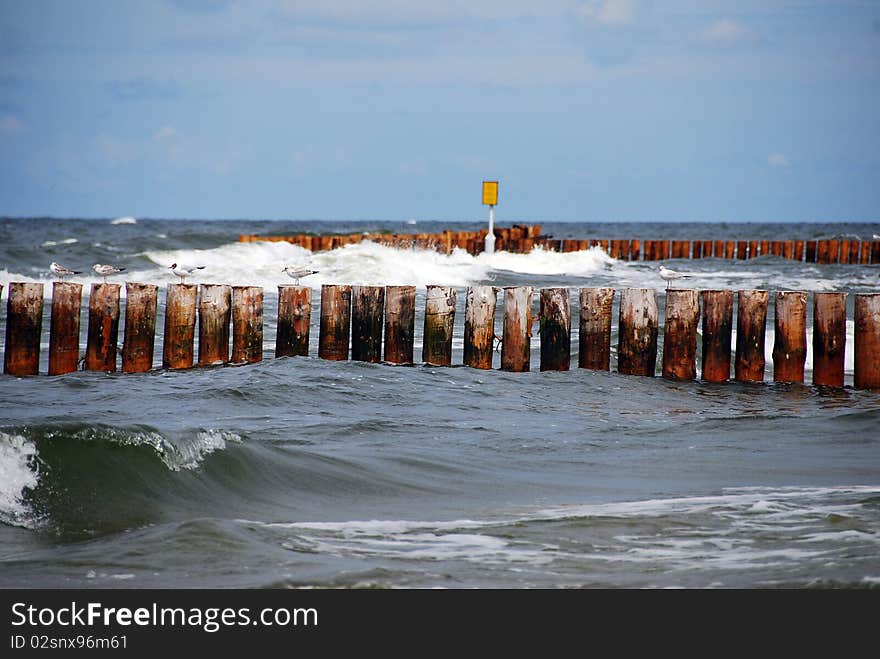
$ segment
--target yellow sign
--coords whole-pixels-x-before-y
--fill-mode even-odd
[[[498,181],[483,181],[482,188],[482,204],[493,206],[498,204]]]

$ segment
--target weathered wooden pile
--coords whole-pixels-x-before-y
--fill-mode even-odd
[[[674,380],[694,380],[697,375],[697,329],[702,320],[702,380],[715,383],[730,380],[732,353],[735,380],[762,382],[765,370],[765,329],[770,292],[758,290],[737,291],[736,344],[732,351],[734,291],[673,289],[666,291],[662,376]],[[171,284],[166,293],[162,366],[168,369],[260,362],[263,356],[263,288],[246,286]],[[414,364],[416,287],[324,285],[321,290],[318,354],[321,359]],[[501,370],[529,371],[534,320],[532,287],[504,288],[502,336],[494,334],[498,288],[472,285],[466,292],[463,365],[491,370],[494,341],[501,340]],[[656,373],[659,334],[658,293],[653,289],[623,289],[619,298],[617,368],[620,374],[652,376]],[[38,374],[43,307],[43,283],[11,283],[7,306],[4,373],[18,376]],[[814,293],[813,298],[813,384],[843,387],[846,343],[846,293]],[[779,382],[804,382],[808,294],[799,290],[774,293],[773,379]],[[128,283],[121,362],[123,373],[152,370],[159,288],[149,284]],[[116,371],[120,310],[120,284],[93,284],[89,300],[87,347],[82,361],[85,370]],[[579,290],[578,366],[585,369],[610,370],[613,288],[584,288]],[[66,374],[79,368],[81,283],[55,282],[52,296],[48,374]],[[566,288],[544,288],[539,291],[540,370],[567,371],[571,364],[571,291]],[[880,293],[854,295],[854,387],[880,390]],[[446,286],[427,286],[420,361],[434,366],[451,366],[457,289]],[[308,356],[313,289],[289,285],[278,287],[278,315],[275,356]],[[198,362],[193,353],[198,319]]]

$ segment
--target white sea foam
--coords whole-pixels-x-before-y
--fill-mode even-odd
[[[301,283],[317,288],[324,284],[379,285],[414,285],[418,287],[435,284],[463,287],[486,281],[493,269],[536,275],[563,275],[582,276],[599,271],[613,261],[598,249],[562,254],[536,249],[528,254],[515,254],[503,252],[473,256],[458,248],[447,255],[431,250],[394,248],[367,241],[350,245],[337,249],[316,253],[285,242],[232,243],[208,250],[172,250],[146,252],[146,256],[158,266],[162,281],[172,281],[174,276],[166,270],[174,261],[206,266],[195,279],[207,282],[232,282],[269,288],[291,282],[281,271],[285,265],[297,265],[318,270],[318,274],[305,278]],[[137,276],[151,280],[156,280],[157,272],[131,273],[132,280]]]
[[[51,240],[47,240],[42,243],[42,247],[49,247],[53,246],[62,245],[74,244],[78,242],[78,239],[72,237],[57,241]]]
[[[31,514],[24,501],[25,490],[36,488],[39,482],[38,453],[37,448],[32,442],[22,435],[4,433],[0,430],[0,521],[7,523],[27,526],[31,519]]]
[[[804,488],[732,488],[717,495],[575,505],[519,511],[503,518],[483,520],[464,519],[444,521],[390,520],[354,520],[337,522],[247,523],[268,526],[288,536],[281,544],[293,550],[304,547],[343,556],[378,556],[388,558],[442,560],[452,559],[489,564],[516,562],[530,565],[599,563],[608,565],[639,564],[666,570],[752,570],[824,560],[853,543],[880,545],[877,534],[849,529],[827,530],[829,514],[858,518],[863,508],[854,499],[880,494],[880,485]],[[502,531],[507,525],[569,521],[581,533],[591,533],[589,542],[568,547],[511,539]],[[784,546],[768,547],[759,540],[765,533],[779,537]],[[626,527],[645,530],[609,535],[601,529],[615,530],[625,520]],[[650,520],[663,520],[665,533],[658,535]]]
[[[109,224],[116,225],[128,225],[137,224],[136,218],[129,216],[125,216],[114,219]]]

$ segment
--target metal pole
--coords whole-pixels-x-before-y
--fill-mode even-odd
[[[485,252],[488,254],[494,254],[495,243],[494,228],[494,206],[490,204],[489,217],[489,225],[488,232],[485,239]]]

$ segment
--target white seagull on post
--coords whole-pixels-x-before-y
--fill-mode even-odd
[[[53,261],[50,265],[50,270],[57,275],[63,281],[65,276],[81,274],[81,271],[75,271],[67,268]]]
[[[310,275],[319,273],[317,271],[304,268],[298,268],[290,266],[285,266],[282,270],[282,272],[286,272],[289,276],[295,280],[295,284],[299,285],[300,278]]]
[[[181,278],[182,283],[185,283],[185,278],[193,274],[198,270],[204,269],[206,266],[200,266],[180,265],[174,262],[169,268],[175,275]]]
[[[684,278],[688,278],[690,275],[679,272],[674,270],[668,269],[664,266],[660,264],[659,271],[660,277],[667,282],[667,291],[671,281]]]
[[[97,274],[103,278],[103,282],[106,283],[106,277],[123,272],[126,268],[121,268],[110,265],[98,264],[94,264],[93,269]]]

